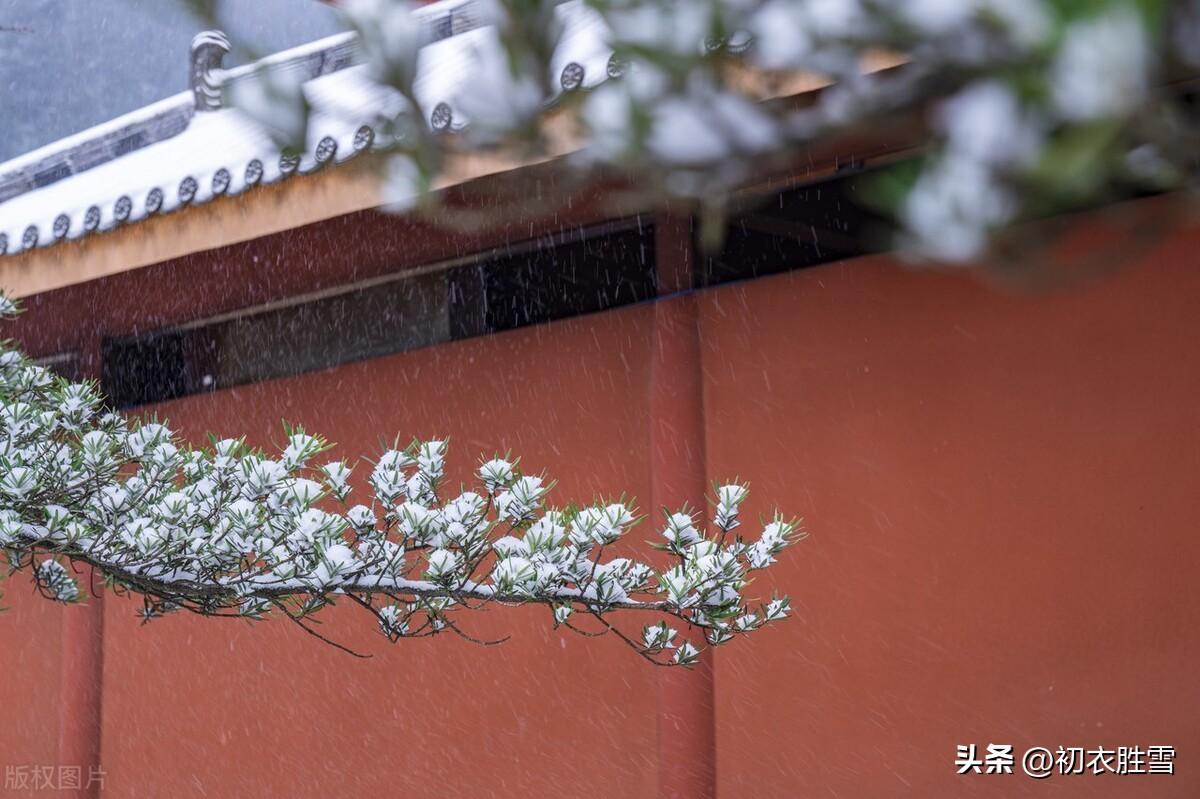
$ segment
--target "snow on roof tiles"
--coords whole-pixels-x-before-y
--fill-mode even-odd
[[[378,144],[374,125],[404,108],[405,100],[371,81],[357,60],[355,34],[340,34],[267,57],[255,64],[229,70],[220,69],[220,59],[227,47],[222,34],[211,32],[199,35],[193,44],[192,89],[0,164],[0,255],[16,254],[64,240],[73,240],[252,188],[341,163]],[[479,66],[480,52],[496,45],[496,30],[480,26],[477,0],[449,0],[414,11],[424,19],[428,44],[421,49],[415,90],[424,117],[435,128],[463,126],[467,122],[454,107],[457,92]],[[282,152],[266,129],[242,110],[220,106],[223,87],[233,89],[257,69],[297,73],[312,109],[306,151],[298,155]],[[561,5],[567,29],[554,60],[564,88],[591,87],[605,79],[609,50],[604,42],[603,23],[578,0]]]

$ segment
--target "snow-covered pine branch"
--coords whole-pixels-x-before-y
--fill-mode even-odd
[[[1200,69],[1200,0],[461,0],[423,9],[406,0],[346,0],[338,4],[358,35],[360,52],[382,98],[376,147],[390,153],[386,172],[389,200],[409,205],[425,195],[454,152],[508,145],[519,153],[546,152],[556,130],[573,130],[586,145],[566,162],[578,169],[616,169],[639,191],[685,198],[699,206],[702,220],[719,219],[734,190],[765,170],[794,165],[813,143],[833,134],[921,124],[927,136],[921,152],[886,172],[871,199],[892,213],[908,251],[950,262],[978,257],[996,232],[1015,222],[1141,192],[1197,185],[1193,157],[1200,140],[1194,83]],[[243,108],[304,142],[304,105],[297,87],[288,102],[243,102]],[[468,31],[454,58],[470,63],[439,66],[430,30],[434,18]],[[798,76],[828,83],[809,103],[778,102]],[[216,26],[221,0],[190,0]]]
[[[445,482],[446,441],[420,441],[384,452],[370,469],[370,498],[353,505],[349,465],[323,458],[330,446],[320,437],[290,428],[283,450],[270,456],[235,439],[214,440],[208,448],[191,448],[159,422],[131,420],[105,409],[95,385],[58,378],[7,343],[0,348],[0,543],[12,571],[29,571],[43,596],[67,603],[86,596],[68,567],[72,562],[93,565],[115,592],[142,595],[145,621],[172,611],[256,619],[278,613],[327,641],[307,622],[324,607],[343,597],[371,612],[381,632],[393,641],[451,632],[476,641],[461,625],[463,617],[492,605],[545,605],[547,623],[593,634],[611,632],[656,664],[692,665],[702,645],[724,643],[788,615],[786,596],[755,602],[744,594],[749,573],[768,567],[783,548],[803,536],[796,523],[775,517],[752,539],[743,538],[739,509],[746,496],[745,485],[719,487],[713,528],[706,533],[685,510],[668,515],[662,544],[673,564],[664,569],[630,557],[604,557],[639,519],[623,501],[557,509],[546,504],[553,484],[542,476],[521,472],[518,460],[497,457],[480,463],[476,490],[448,491]],[[624,632],[627,622],[610,620],[618,611],[625,619],[643,613],[641,632]],[[12,316],[16,305],[0,296],[0,315]]]

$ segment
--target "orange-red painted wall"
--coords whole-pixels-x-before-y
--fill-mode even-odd
[[[336,607],[320,630],[376,657],[357,661],[282,622],[253,625],[173,618],[141,627],[133,617],[134,604],[114,600],[107,608],[103,761],[115,796],[146,796],[343,795],[431,797],[580,796],[597,787],[606,795],[645,796],[654,793],[654,672],[616,644],[553,633],[548,609],[491,610],[465,622],[465,630],[484,639],[513,634],[508,645],[484,648],[450,637],[388,645],[365,612],[356,607]],[[563,499],[629,491],[645,496],[648,482],[644,424],[650,308],[644,307],[384,358],[312,375],[163,404],[158,409],[191,431],[249,432],[257,444],[281,439],[281,417],[324,431],[347,454],[379,452],[380,435],[451,435],[450,484],[469,480],[480,455],[513,448],[526,468],[551,471]]]
[[[715,475],[737,472],[752,481],[752,510],[767,512],[769,500],[805,517],[813,538],[784,557],[762,583],[792,593],[798,613],[789,626],[718,654],[719,795],[730,797],[869,796],[1053,796],[1186,797],[1200,794],[1200,688],[1195,677],[1200,651],[1200,540],[1200,361],[1198,357],[1200,279],[1193,235],[1168,244],[1149,262],[1066,294],[1005,297],[968,278],[904,270],[885,259],[867,260],[748,283],[706,294],[704,323],[709,469]],[[955,776],[955,745],[1088,746],[1167,744],[1178,747],[1177,776],[1054,776],[1043,783],[1021,776]]]
[[[1167,240],[1147,261],[1066,293],[1008,296],[964,275],[916,271],[884,258],[864,259],[703,291],[700,303],[708,475],[751,480],[750,520],[778,507],[804,517],[812,535],[753,587],[791,593],[797,618],[717,652],[717,780],[721,797],[1026,795],[1188,797],[1200,794],[1200,692],[1194,676],[1200,649],[1199,541],[1200,407],[1198,229]],[[449,638],[387,646],[361,610],[334,608],[323,630],[376,656],[359,662],[283,623],[171,617],[140,627],[131,600],[106,602],[102,757],[110,796],[321,796],[350,794],[420,797],[653,796],[655,783],[655,672],[618,643],[558,635],[538,609],[490,610],[473,627],[481,635],[514,634],[502,647],[480,648]],[[478,454],[509,448],[558,479],[559,499],[649,492],[648,405],[652,308],[642,306],[411,352],[324,372],[167,403],[157,408],[190,434],[248,432],[256,444],[279,440],[281,417],[327,433],[346,457],[377,452],[379,435],[452,435],[451,476],[465,479]],[[9,581],[0,629],[1,699],[0,760],[52,757],[55,734],[31,703],[54,702],[60,613]],[[956,743],[1068,746],[1173,744],[1178,750],[1177,776],[955,776]]]
[[[9,770],[57,764],[60,700],[59,676],[61,667],[63,609],[35,595],[32,583],[23,574],[0,580],[0,606],[5,609],[0,615],[0,772],[7,775]],[[0,567],[6,575],[8,568],[6,561]]]

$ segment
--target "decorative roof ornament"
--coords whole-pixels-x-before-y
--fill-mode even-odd
[[[198,184],[194,177],[188,175],[180,182],[177,193],[180,204],[189,204],[194,198],[198,189]]]
[[[453,120],[453,111],[449,104],[445,102],[439,102],[433,109],[430,116],[430,124],[433,130],[440,132],[448,131],[451,127]]]
[[[585,76],[585,70],[584,66],[576,62],[570,62],[563,68],[560,78],[560,83],[563,91],[568,92],[574,91],[580,88],[583,84]]]
[[[370,147],[374,140],[375,134],[374,130],[368,125],[362,125],[354,134],[352,145],[356,152],[362,151]]]
[[[164,199],[164,194],[161,188],[155,187],[148,192],[145,202],[145,206],[147,214],[153,214],[158,212],[162,207]]]
[[[615,52],[610,55],[606,65],[606,71],[609,78],[614,79],[621,78],[626,72],[628,65],[626,61]]]
[[[256,158],[251,160],[247,165],[245,170],[244,179],[245,183],[249,186],[257,185],[263,177],[263,165],[262,161]]]
[[[98,206],[92,205],[87,210],[85,214],[83,225],[84,230],[89,233],[95,231],[99,226],[101,219],[101,211]]]
[[[231,174],[227,168],[220,168],[213,174],[211,185],[213,195],[222,195],[228,190],[231,182]]]
[[[301,156],[293,151],[285,151],[280,155],[279,162],[279,168],[282,175],[289,176],[296,172],[301,162]]]
[[[124,222],[128,220],[132,211],[132,199],[127,195],[122,195],[116,201],[114,205],[114,218],[119,222]]]
[[[197,35],[193,40],[191,46],[191,59],[190,82],[197,111],[208,111],[219,110],[222,106],[222,82],[221,69],[224,56],[231,51],[231,43],[222,31],[206,31]]]
[[[55,239],[60,240],[66,236],[70,228],[70,217],[66,214],[59,214],[54,221],[52,231]]]
[[[338,145],[335,138],[328,136],[324,136],[320,141],[315,149],[314,158],[318,164],[324,164],[332,160],[336,154]]]

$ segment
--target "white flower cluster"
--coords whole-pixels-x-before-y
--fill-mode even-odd
[[[463,34],[472,65],[424,101],[417,54],[434,63],[442,43],[427,43],[407,0],[355,0],[345,5],[373,77],[405,103],[384,115],[408,120],[393,148],[398,197],[412,199],[443,167],[445,148],[487,146],[516,138],[524,148],[542,143],[546,119],[567,107],[590,142],[574,163],[622,168],[643,187],[720,208],[726,196],[767,165],[793,163],[800,149],[839,130],[876,127],[891,114],[932,108],[932,146],[879,196],[902,226],[912,251],[951,262],[977,257],[994,231],[1021,218],[1118,192],[1177,185],[1190,174],[1192,144],[1200,131],[1186,92],[1154,90],[1171,64],[1200,64],[1195,35],[1200,14],[1194,1],[1143,0],[1067,3],[1028,0],[477,0],[469,10],[479,27]],[[830,83],[812,104],[766,102],[797,73]],[[455,123],[452,145],[428,128],[433,99]],[[864,75],[864,62],[882,55],[904,66]]]
[[[541,476],[522,473],[516,461],[496,456],[478,467],[478,489],[444,495],[446,440],[420,441],[384,452],[365,479],[372,496],[363,504],[350,505],[352,468],[340,461],[315,463],[330,447],[321,437],[290,428],[278,456],[250,448],[240,439],[215,440],[208,449],[191,448],[157,420],[131,421],[105,410],[94,386],[59,379],[11,348],[0,350],[0,544],[14,569],[29,569],[40,592],[57,601],[74,602],[82,595],[66,563],[95,566],[116,591],[141,595],[144,620],[182,609],[205,615],[237,615],[252,619],[280,613],[323,639],[307,620],[335,597],[349,597],[375,615],[380,631],[393,640],[451,631],[470,637],[458,627],[457,614],[492,603],[548,605],[556,625],[594,624],[617,633],[655,663],[693,664],[704,638],[715,644],[786,616],[786,599],[752,609],[743,594],[748,572],[768,566],[783,547],[800,537],[796,525],[776,518],[752,541],[733,534],[747,489],[739,484],[719,488],[715,531],[706,536],[687,512],[670,514],[663,535],[671,566],[606,555],[639,520],[624,500],[569,508],[546,507],[551,484]],[[607,620],[613,610],[654,612],[696,632],[696,643],[669,627],[640,642]],[[15,310],[0,299],[0,312]]]

